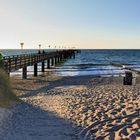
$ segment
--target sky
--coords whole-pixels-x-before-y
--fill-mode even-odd
[[[57,47],[58,48],[66,47],[67,48],[72,48],[74,47],[82,49],[140,49],[140,0],[0,0],[0,49],[20,49],[20,43],[24,41],[24,49],[38,49],[38,44],[41,44],[41,48],[45,48],[47,49],[49,45],[53,48]]]

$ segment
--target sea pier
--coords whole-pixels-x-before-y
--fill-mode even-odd
[[[75,58],[75,53],[78,51],[74,50],[60,50],[62,51],[51,52],[39,51],[38,53],[26,54],[19,55],[7,56],[3,57],[2,61],[1,61],[3,69],[4,69],[9,75],[11,71],[12,72],[16,71],[20,69],[22,69],[22,78],[25,79],[27,78],[27,67],[30,66],[34,66],[34,76],[36,77],[38,74],[38,63],[41,63],[41,71],[44,72],[45,72],[45,61],[47,61],[47,69],[48,69],[55,65],[63,60],[70,58]]]

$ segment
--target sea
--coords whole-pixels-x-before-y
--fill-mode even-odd
[[[61,63],[55,67],[52,67],[50,70],[46,69],[46,71],[50,71],[54,72],[54,74],[61,76],[83,76],[87,75],[96,76],[106,77],[113,76],[124,76],[126,71],[124,68],[120,67],[113,66],[112,63],[117,64],[128,66],[136,70],[140,70],[140,50],[80,50],[77,54],[76,52],[75,58],[69,59]],[[1,53],[5,56],[9,56],[23,54],[36,53],[39,51],[37,50],[32,49],[24,50],[16,50],[13,49],[9,50],[0,50]],[[10,74],[12,76],[19,76],[20,78],[22,71],[22,69],[19,70]],[[28,70],[28,76],[32,76],[33,74],[33,66],[29,66],[27,70]],[[59,51],[57,50],[43,50],[46,52]],[[41,71],[41,66],[39,63],[38,67],[38,71]]]

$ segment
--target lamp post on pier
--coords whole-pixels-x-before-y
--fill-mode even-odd
[[[41,48],[41,44],[39,44],[39,51]]]
[[[21,49],[23,49],[23,47],[24,43],[22,42],[19,44],[21,45]]]
[[[41,50],[41,44],[39,44],[39,47],[38,54],[41,54],[40,48]]]

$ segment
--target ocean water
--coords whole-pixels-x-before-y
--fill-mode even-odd
[[[81,52],[76,54],[75,59],[69,59],[63,63],[54,67],[50,70],[48,71],[54,71],[55,75],[68,76],[89,75],[100,76],[106,76],[104,77],[111,76],[124,76],[125,72],[125,69],[119,67],[115,67],[110,64],[112,63],[126,65],[127,65],[130,67],[132,67],[137,70],[140,70],[140,50],[81,50]],[[33,53],[37,53],[39,51],[37,50],[0,50],[5,56],[21,54]],[[30,66],[28,68],[28,75],[33,75],[33,68],[34,67]],[[10,74],[13,75],[11,76],[16,75],[22,76],[21,75],[22,70],[19,70]],[[55,51],[57,50],[45,50],[46,52]],[[38,69],[39,71],[41,70],[41,66],[39,65]]]
[[[76,59],[70,59],[65,62],[61,67],[57,67],[56,69],[56,73],[63,76],[69,76],[84,75],[88,75],[103,76],[107,77],[108,76],[124,76],[126,70],[122,68],[112,66],[111,63],[120,64],[128,66],[133,68],[137,70],[140,70],[140,50],[81,50],[81,53],[78,53],[75,58]]]

